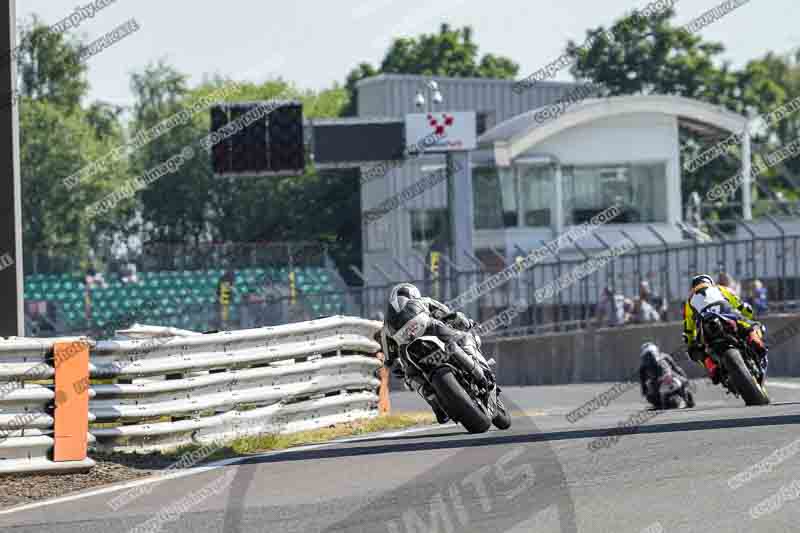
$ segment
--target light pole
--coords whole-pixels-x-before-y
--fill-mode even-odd
[[[458,292],[457,272],[454,266],[458,264],[456,229],[457,222],[454,209],[455,195],[455,188],[453,172],[453,158],[451,152],[445,152],[445,169],[448,192],[448,229],[450,265],[450,277],[451,297],[455,296]],[[444,99],[437,82],[433,80],[429,80],[418,89],[415,99],[415,105],[427,113],[434,111],[434,105],[442,105]]]

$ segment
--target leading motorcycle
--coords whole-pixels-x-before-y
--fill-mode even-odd
[[[735,316],[710,310],[702,313],[700,319],[700,339],[706,347],[707,351],[719,368],[717,370],[720,383],[731,393],[743,399],[748,406],[769,404],[770,400],[765,387],[766,372],[759,355],[754,352],[744,340],[742,327]],[[759,325],[756,333],[763,337],[765,328]]]

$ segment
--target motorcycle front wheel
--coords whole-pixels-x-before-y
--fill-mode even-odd
[[[431,377],[431,383],[442,406],[451,419],[460,423],[471,433],[485,433],[491,425],[491,421],[486,413],[464,389],[458,381],[450,368],[443,367],[436,370]]]
[[[498,429],[503,430],[509,429],[511,426],[511,418],[505,407],[502,403],[499,403],[496,415],[492,420],[492,424],[494,424]]]

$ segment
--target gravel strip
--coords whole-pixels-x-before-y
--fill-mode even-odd
[[[174,457],[163,457],[157,454],[139,455],[101,455],[91,454],[97,465],[86,473],[64,474],[10,474],[0,475],[0,509],[62,496],[76,492],[120,482],[142,478],[165,469],[175,461]]]

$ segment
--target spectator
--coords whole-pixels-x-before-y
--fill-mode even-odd
[[[623,303],[624,315],[623,324],[626,324],[632,322],[634,318],[635,304],[633,300],[629,298],[624,298]]]
[[[132,263],[128,263],[124,268],[122,274],[123,274],[121,279],[122,283],[127,285],[134,284],[138,284],[139,281],[136,264]]]
[[[741,287],[731,275],[725,272],[719,274],[718,280],[718,284],[726,287],[733,291],[737,296],[741,294]]]
[[[87,269],[84,281],[85,288],[84,291],[84,312],[87,323],[91,323],[93,314],[92,307],[92,290],[98,288],[107,288],[108,286],[104,278],[103,274],[98,272],[93,264],[91,264]]]
[[[229,326],[230,316],[230,312],[235,286],[236,277],[234,271],[227,270],[219,280],[217,290],[217,294],[219,314],[219,330],[226,330]]]
[[[665,300],[658,295],[652,292],[648,281],[641,281],[639,289],[639,296],[634,308],[634,320],[639,323],[660,321],[665,314],[666,310]]]
[[[750,298],[755,312],[757,316],[767,313],[768,309],[768,292],[766,288],[760,280],[756,279],[751,282],[751,294]]]
[[[107,288],[108,286],[104,278],[103,274],[97,271],[94,265],[90,265],[86,272],[85,280],[85,284],[87,289],[101,288]]]
[[[634,320],[638,323],[657,322],[661,320],[661,315],[656,311],[655,307],[645,299],[640,298],[636,302],[634,308]]]
[[[615,294],[610,287],[606,287],[603,292],[597,307],[596,319],[599,326],[606,325],[611,327],[624,325],[626,321],[625,298],[622,294]]]

